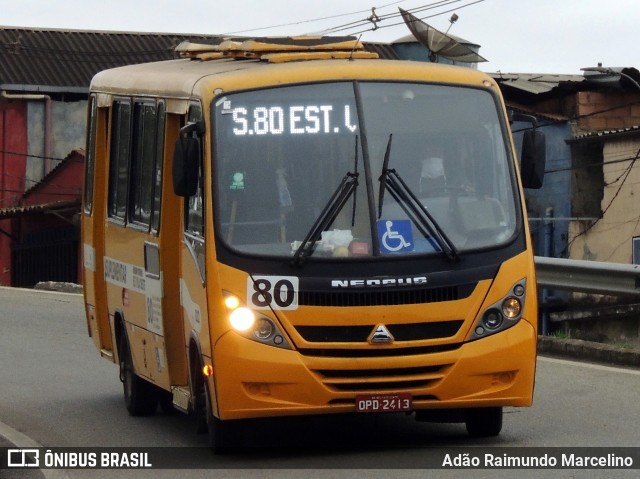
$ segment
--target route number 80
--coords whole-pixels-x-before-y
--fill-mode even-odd
[[[285,310],[294,310],[298,308],[298,293],[299,281],[298,277],[286,276],[256,276],[247,277],[247,298],[248,302],[253,308],[258,310],[262,309]]]

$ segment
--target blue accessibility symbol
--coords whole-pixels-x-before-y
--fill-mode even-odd
[[[412,227],[410,220],[387,220],[377,220],[377,228],[381,251],[385,253],[409,252],[414,250]]]

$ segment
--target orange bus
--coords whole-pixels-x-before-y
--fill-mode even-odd
[[[497,83],[479,71],[429,63],[381,60],[353,38],[303,38],[228,40],[218,44],[181,44],[181,59],[116,68],[96,74],[91,84],[84,202],[82,219],[86,313],[89,333],[102,356],[119,365],[126,406],[131,415],[151,415],[159,406],[197,415],[200,431],[208,431],[211,446],[217,450],[241,445],[245,420],[258,417],[347,413],[415,413],[416,420],[463,421],[471,436],[493,436],[501,431],[503,406],[530,406],[533,394],[537,335],[536,281],[522,187],[536,182],[536,167],[542,159],[540,134],[529,135],[524,143],[522,178],[506,111]]]

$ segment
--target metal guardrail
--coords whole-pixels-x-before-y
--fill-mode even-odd
[[[564,290],[612,295],[640,295],[640,265],[631,265],[615,263],[543,257],[537,256],[534,259],[536,268],[537,284],[541,288]]]

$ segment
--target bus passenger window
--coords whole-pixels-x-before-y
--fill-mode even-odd
[[[153,187],[155,180],[154,176],[157,121],[155,104],[134,103],[134,130],[133,153],[131,163],[132,180],[131,184],[130,221],[149,227],[151,220]]]
[[[131,105],[128,100],[114,102],[112,114],[112,126],[111,149],[109,173],[109,198],[108,207],[109,217],[120,219],[123,223],[126,219],[127,199],[129,176],[129,165],[131,130]]]
[[[152,230],[158,231],[160,223],[160,216],[162,192],[163,168],[164,151],[165,129],[165,106],[163,102],[159,102],[158,105],[156,144],[155,160],[153,176],[153,185]]]

